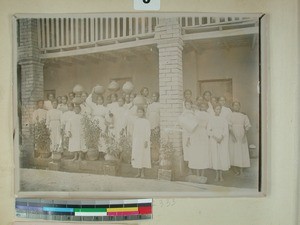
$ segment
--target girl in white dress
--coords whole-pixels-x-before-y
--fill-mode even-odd
[[[228,137],[229,133],[228,128],[228,124],[227,120],[221,117],[220,118],[221,109],[221,105],[217,104],[214,109],[215,113],[215,115],[210,117],[210,119],[208,125],[208,130],[210,138],[210,149],[212,156],[212,168],[217,171],[216,172],[216,176],[215,181],[221,181],[225,180],[223,178],[222,171],[226,171],[229,170],[230,166],[229,152],[228,147]]]
[[[70,102],[70,103],[66,104],[68,105],[68,111],[62,114],[61,123],[61,131],[63,143],[62,142],[63,149],[68,149],[68,144],[69,140],[68,135],[66,131],[66,126],[68,122],[69,124],[70,119],[75,115],[74,108],[74,104]]]
[[[145,109],[143,108],[138,108],[137,111],[137,116],[138,116],[134,122],[133,131],[132,155],[131,163],[133,168],[138,168],[138,173],[136,177],[145,177],[145,176],[144,172],[145,168],[151,168],[151,163],[150,142],[150,132],[151,134],[150,126],[150,122],[146,119],[145,118]]]
[[[68,106],[67,101],[68,103],[68,97],[66,96],[62,96],[61,98],[61,102],[58,106],[58,109],[64,113],[68,111]]]
[[[250,122],[248,116],[242,113],[240,113],[240,103],[238,102],[233,102],[233,111],[229,119],[230,136],[229,141],[229,145],[231,165],[236,167],[235,171],[236,175],[240,175],[243,176],[243,168],[251,167],[250,166],[250,161],[248,145],[246,134],[247,132],[250,128],[251,127]]]
[[[130,98],[130,94],[125,94],[124,99],[125,97],[125,102],[124,107],[127,109],[129,109],[132,103],[131,104]]]
[[[55,94],[49,93],[48,96],[48,100],[44,101],[44,109],[48,111],[48,110],[53,109],[52,102],[55,100],[54,95]]]
[[[114,114],[115,114],[114,118],[115,136],[117,141],[119,141],[120,136],[123,134],[124,134],[126,127],[126,123],[127,111],[128,111],[124,106],[125,101],[124,98],[119,98],[118,101],[118,106],[115,110]]]
[[[81,107],[77,105],[75,105],[74,110],[75,114],[74,114],[66,125],[66,131],[68,135],[69,139],[69,149],[68,147],[69,152],[73,152],[74,154],[74,158],[72,159],[73,161],[76,160],[80,159],[79,154],[80,154],[82,150],[83,152],[85,147],[83,139],[84,139],[84,135],[82,123],[82,115],[80,114],[81,110]]]
[[[50,109],[47,113],[46,124],[50,131],[50,135],[51,143],[50,148],[51,152],[59,151],[59,147],[61,142],[61,121],[62,113],[61,111],[57,109],[58,104],[56,100],[55,99],[52,103],[52,105],[53,109]]]
[[[192,106],[193,105],[192,96],[192,91],[190,89],[186,89],[184,92],[184,97],[183,95],[184,99],[183,104],[183,109],[185,109],[185,102],[191,102]]]
[[[209,120],[209,115],[206,111],[207,105],[206,107],[206,103],[201,103],[200,106],[200,111],[198,110],[195,111],[195,115],[197,119],[198,124],[194,132],[190,134],[188,138],[190,143],[189,154],[189,162],[188,164],[189,168],[197,170],[197,175],[199,176],[200,175],[200,171],[199,170],[201,170],[201,176],[204,176],[205,169],[211,168],[211,156],[209,148],[209,138],[207,128]]]
[[[96,105],[93,101],[92,103],[92,94],[90,94],[86,100],[87,104],[91,109],[91,114],[94,120],[97,120],[99,124],[99,126],[101,130],[101,134],[103,134],[107,133],[107,124],[108,126],[106,119],[108,115],[108,111],[107,107],[104,106],[104,99],[102,95],[99,95],[97,98],[97,103]],[[100,135],[99,140],[99,144],[98,148],[99,152],[104,153],[106,153],[106,147],[105,140],[103,136],[104,135]]]

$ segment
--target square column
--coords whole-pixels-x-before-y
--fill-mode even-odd
[[[20,104],[21,110],[21,124],[19,125],[22,136],[20,147],[25,153],[28,159],[26,163],[30,163],[33,158],[34,146],[34,138],[32,130],[32,114],[36,107],[36,102],[39,100],[44,98],[44,88],[43,69],[43,65],[40,61],[40,58],[38,42],[38,38],[37,19],[19,19],[18,22],[19,33],[18,54],[18,63],[21,67],[20,74],[19,73],[20,78],[19,82],[21,82],[21,100]]]
[[[165,143],[169,141],[172,143],[174,152],[173,157],[173,167],[175,178],[180,176],[183,172],[182,134],[178,129],[177,125],[178,123],[178,118],[181,114],[183,110],[183,78],[182,57],[183,43],[181,35],[181,26],[178,18],[159,18],[159,23],[156,28],[156,33],[155,37],[157,40],[157,46],[159,50],[159,88],[161,108],[160,112],[161,140]]]

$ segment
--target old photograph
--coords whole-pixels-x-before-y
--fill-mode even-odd
[[[150,193],[162,196],[176,193],[180,196],[228,195],[246,195],[260,192],[261,166],[261,125],[265,121],[261,120],[260,67],[260,29],[259,16],[255,14],[147,13],[136,13],[100,14],[22,15],[15,18],[16,67],[15,82],[15,147],[17,170],[18,192],[90,192],[120,194]]]

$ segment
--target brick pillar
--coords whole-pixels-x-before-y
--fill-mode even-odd
[[[175,150],[173,160],[173,166],[175,178],[183,174],[183,164],[182,141],[182,133],[176,130],[179,116],[182,112],[183,108],[183,82],[182,59],[183,42],[181,35],[181,28],[178,18],[160,18],[156,30],[155,38],[157,39],[157,46],[159,50],[159,83],[160,101],[162,107],[160,113],[161,135],[162,141],[171,141]]]
[[[21,147],[25,152],[27,156],[30,164],[33,157],[34,147],[34,139],[32,131],[32,113],[36,107],[36,103],[39,99],[43,99],[44,93],[43,65],[40,61],[40,58],[38,42],[37,21],[36,19],[19,19],[18,22],[19,34],[18,59],[18,63],[21,67],[21,80],[20,78],[21,86],[21,100],[22,120],[21,128],[22,140]]]

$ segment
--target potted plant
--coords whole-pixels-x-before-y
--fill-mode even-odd
[[[100,123],[96,120],[93,120],[92,118],[85,114],[84,113],[82,120],[83,128],[84,132],[84,136],[85,144],[87,148],[87,157],[88,159],[93,161],[98,159],[99,155],[98,147],[99,143],[99,139],[101,134],[101,130],[99,124]]]
[[[106,147],[107,145],[106,151],[106,155],[105,153],[104,159],[108,161],[118,161],[120,157],[120,148],[119,144],[116,139],[114,134],[113,134],[109,132],[104,134],[103,135],[105,141]]]
[[[172,162],[173,150],[174,152],[172,143],[168,140],[166,141],[162,141],[161,143],[160,156],[160,160],[159,165],[161,169],[167,170],[171,170],[172,168]]]
[[[35,148],[38,153],[39,157],[44,158],[49,158],[51,154],[50,149],[51,140],[50,137],[50,131],[47,127],[45,121],[41,121],[34,124],[34,134]]]
[[[121,151],[120,156],[121,160],[126,163],[131,163],[132,145],[130,137],[125,134],[124,129],[120,136],[119,143],[118,143],[120,151]]]

